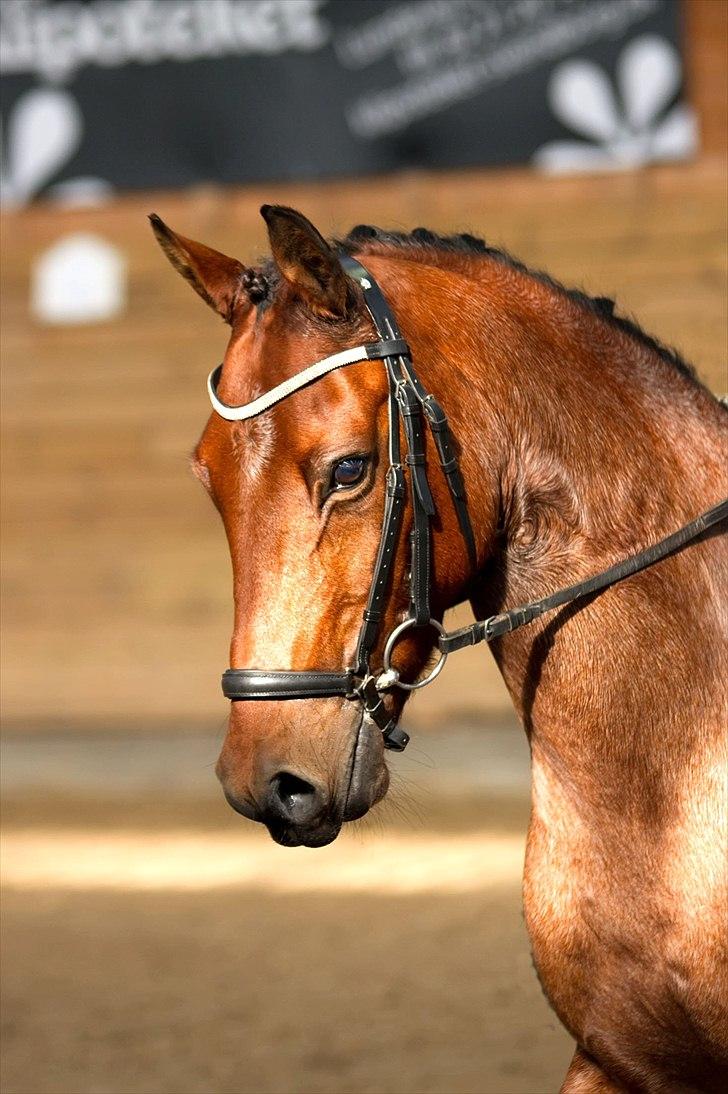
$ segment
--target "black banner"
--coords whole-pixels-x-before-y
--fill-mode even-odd
[[[72,201],[94,200],[116,189],[174,187],[206,180],[236,183],[254,180],[303,179],[384,172],[399,168],[534,162],[553,171],[602,169],[690,155],[696,146],[694,118],[683,102],[677,0],[181,0],[1,0],[0,49],[3,137],[2,194],[6,204],[21,204],[40,194]]]

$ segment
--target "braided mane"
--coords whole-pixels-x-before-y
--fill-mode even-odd
[[[632,319],[615,314],[615,301],[605,296],[592,296],[580,290],[568,288],[545,272],[531,269],[505,251],[491,246],[483,240],[468,233],[443,236],[421,227],[408,233],[384,230],[371,225],[358,225],[351,230],[344,240],[337,241],[337,245],[348,252],[366,250],[368,246],[412,251],[415,256],[419,252],[423,258],[434,251],[472,256],[486,257],[533,278],[556,292],[564,295],[581,307],[611,324],[643,346],[653,351],[685,377],[698,382],[694,368],[674,348],[667,346],[646,332]]]

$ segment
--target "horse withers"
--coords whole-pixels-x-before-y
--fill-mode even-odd
[[[176,234],[152,217],[155,234],[175,267],[232,328],[223,364],[210,386],[215,408],[195,452],[194,468],[222,515],[232,555],[235,610],[231,663],[234,701],[217,771],[229,802],[285,844],[324,845],[381,799],[389,787],[384,745],[403,746],[396,727],[408,692],[397,684],[418,681],[437,641],[444,611],[468,598],[478,619],[581,581],[663,540],[725,495],[728,415],[682,360],[615,312],[611,302],[570,291],[468,235],[443,238],[421,229],[407,236],[360,226],[334,249],[299,212],[265,205],[272,258],[253,268]],[[548,998],[578,1044],[563,1091],[723,1091],[728,1083],[727,834],[725,537],[716,523],[647,569],[492,641],[493,652],[530,741],[533,798],[524,879],[525,911],[536,967]],[[460,451],[443,449],[433,406],[446,408]],[[379,286],[394,314],[385,332],[368,297]],[[463,534],[463,482],[473,541]],[[407,394],[412,359],[422,380]]]

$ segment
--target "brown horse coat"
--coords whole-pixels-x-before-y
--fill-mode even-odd
[[[707,1091],[728,1089],[726,646],[726,538],[714,530],[669,559],[590,600],[494,642],[493,651],[531,744],[533,792],[524,881],[525,911],[536,967],[546,995],[578,1045],[563,1091]],[[571,292],[466,236],[443,240],[421,231],[405,237],[358,228],[344,244],[370,268],[397,314],[424,383],[444,406],[463,448],[461,458],[478,545],[480,571],[472,580],[447,490],[435,472],[431,477],[437,508],[433,555],[436,615],[469,595],[477,618],[575,582],[664,537],[725,496],[728,414],[675,355],[614,314],[610,303]],[[196,469],[223,517],[233,559],[235,616],[230,665],[338,669],[351,657],[378,540],[386,459],[386,387],[381,367],[364,363],[325,378],[252,423],[228,423],[212,415],[196,453]],[[317,359],[373,337],[360,301],[326,243],[300,213],[266,206],[273,261],[255,271],[171,232],[157,219],[154,228],[171,261],[232,327],[220,388],[226,403],[242,403]],[[360,815],[386,793],[388,776],[378,735],[362,730],[350,703],[234,703],[218,772],[233,807],[266,823],[280,842],[328,843],[344,820]],[[331,469],[348,453],[366,454],[366,477],[350,491],[330,491]],[[407,609],[405,548],[396,566],[384,633]],[[428,658],[429,631],[401,644],[401,668],[415,674]],[[305,824],[288,823],[281,777],[291,798],[309,795]]]

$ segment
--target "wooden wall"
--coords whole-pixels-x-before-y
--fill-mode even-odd
[[[61,212],[40,206],[2,218],[3,503],[4,530],[3,687],[5,724],[29,727],[49,724],[171,726],[222,723],[226,711],[218,691],[219,672],[226,663],[231,610],[227,552],[217,516],[187,469],[187,456],[207,418],[204,378],[223,350],[226,330],[171,270],[154,243],[144,215],[153,209],[182,232],[250,260],[265,249],[265,232],[257,210],[263,200],[298,205],[327,233],[340,232],[363,220],[406,228],[423,223],[438,231],[472,230],[570,284],[617,297],[621,310],[635,314],[649,331],[680,347],[714,388],[726,390],[725,109],[724,61],[717,65],[716,41],[725,43],[726,6],[719,0],[693,1],[687,14],[708,27],[704,66],[695,68],[695,86],[711,106],[703,124],[710,151],[695,164],[582,180],[543,179],[524,171],[462,172],[300,186],[278,184],[226,192],[204,187],[190,193],[126,197],[101,210]],[[122,249],[129,264],[129,307],[119,320],[89,327],[46,328],[31,320],[27,304],[33,260],[58,237],[77,229],[98,233]],[[433,690],[413,710],[414,721],[503,711],[508,701],[487,653],[470,651],[456,658]],[[723,118],[723,146],[715,120]]]

